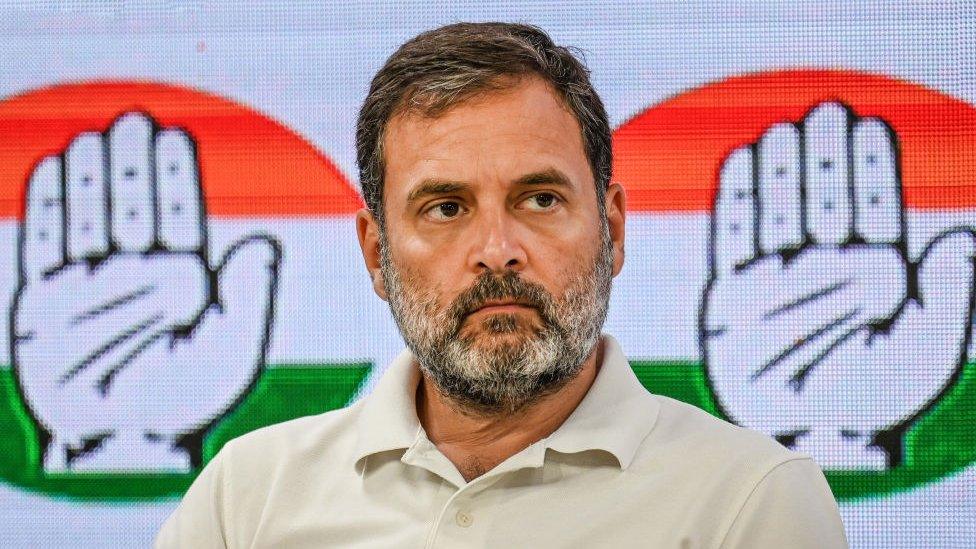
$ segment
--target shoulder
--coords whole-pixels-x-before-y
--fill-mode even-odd
[[[225,445],[217,455],[222,467],[239,470],[246,469],[253,473],[255,468],[276,468],[294,461],[304,461],[310,458],[323,458],[330,455],[335,456],[345,448],[354,443],[357,422],[362,406],[362,400],[347,407],[316,415],[302,417],[260,428],[235,438]]]
[[[695,517],[701,525],[710,524],[712,534],[721,539],[734,523],[751,536],[761,529],[774,527],[760,517],[775,521],[777,532],[786,532],[791,524],[803,529],[812,524],[824,525],[832,538],[843,537],[836,506],[822,471],[809,456],[790,450],[765,434],[732,424],[691,405],[661,395],[650,395],[659,405],[653,427],[641,444],[627,475],[630,483],[666,487],[670,503],[679,507],[686,516]],[[804,506],[810,508],[791,518],[778,512],[774,520],[770,513],[779,508],[795,510]],[[729,546],[786,546],[782,544],[746,544]],[[835,547],[832,542],[824,547]]]
[[[653,428],[641,445],[639,453],[644,455],[644,461],[665,462],[672,464],[675,469],[685,471],[689,474],[706,476],[713,475],[736,478],[740,482],[758,482],[767,474],[781,464],[796,460],[812,461],[808,456],[790,450],[765,434],[735,425],[712,415],[694,406],[660,395],[651,395],[659,404],[657,417]]]
[[[313,416],[304,417],[261,428],[231,440],[207,464],[185,494],[179,506],[166,522],[157,539],[157,546],[164,547],[249,545],[258,525],[257,519],[264,515],[266,506],[287,507],[289,499],[275,494],[296,494],[308,483],[308,478],[325,479],[344,469],[327,466],[342,462],[354,442],[355,423],[362,405],[358,403],[349,407]]]

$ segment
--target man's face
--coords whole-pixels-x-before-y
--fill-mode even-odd
[[[503,91],[491,92],[462,103],[434,119],[411,113],[392,118],[383,142],[386,165],[384,190],[385,234],[367,213],[360,213],[360,238],[377,293],[389,301],[401,331],[427,376],[449,397],[472,410],[486,412],[514,411],[565,384],[576,375],[597,341],[609,298],[610,280],[622,266],[623,191],[615,184],[607,191],[606,220],[601,216],[594,182],[577,121],[547,84],[537,78],[526,78]]]

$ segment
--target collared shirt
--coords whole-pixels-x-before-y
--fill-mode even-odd
[[[348,408],[264,428],[230,441],[203,470],[157,536],[157,547],[209,548],[214,547],[333,547],[460,548],[469,547],[838,548],[847,546],[838,509],[820,468],[808,457],[790,451],[764,435],[729,424],[687,404],[647,392],[635,376],[615,339],[605,335],[603,361],[593,384],[573,414],[555,431],[468,483],[426,435],[416,416],[415,399],[420,373],[413,357],[406,350],[394,361],[372,394]]]

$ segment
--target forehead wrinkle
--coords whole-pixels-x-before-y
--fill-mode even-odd
[[[561,122],[569,122],[573,129],[572,135],[580,142],[581,150],[585,152],[580,124],[563,98],[550,84],[538,78],[517,79],[516,85],[486,91],[475,98],[452,104],[448,109],[433,115],[414,109],[400,110],[390,117],[382,135],[382,141],[386,141],[394,133],[414,130],[424,136],[427,146],[439,144],[443,141],[456,139],[460,135],[466,135],[468,128],[478,129],[483,126],[484,117],[476,116],[438,128],[440,122],[451,117],[459,111],[482,110],[499,101],[511,101],[527,90],[534,92],[529,96],[512,104],[508,119],[522,122],[518,128],[492,129],[495,136],[508,134],[522,136],[527,131],[533,131],[536,140],[550,141],[558,149],[565,148],[565,128],[561,127]],[[557,116],[539,117],[539,101],[555,105],[561,113]],[[532,84],[542,84],[545,89],[542,98]],[[540,131],[540,123],[552,131]]]

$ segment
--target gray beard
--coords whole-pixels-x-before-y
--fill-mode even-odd
[[[557,299],[540,285],[523,279],[514,271],[497,274],[485,272],[446,308],[439,306],[436,293],[415,277],[402,278],[394,264],[384,234],[380,238],[381,271],[392,312],[401,334],[416,358],[425,377],[460,410],[471,415],[490,416],[513,414],[557,391],[578,375],[585,361],[597,343],[606,316],[612,282],[613,251],[607,226],[604,222],[601,249],[588,270],[574,274],[564,295]],[[465,317],[487,300],[517,300],[536,308],[540,322],[529,325],[515,314],[495,314],[485,317],[480,324],[480,336],[465,334]]]

